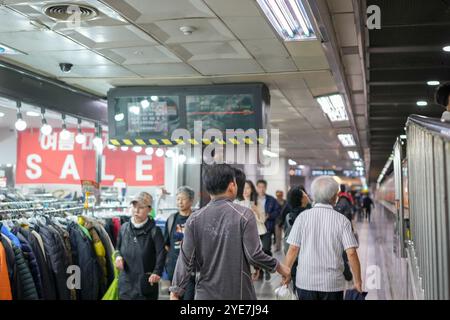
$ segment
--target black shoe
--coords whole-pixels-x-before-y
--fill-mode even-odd
[[[266,281],[270,281],[271,277],[270,273],[266,272],[265,275],[265,279]]]

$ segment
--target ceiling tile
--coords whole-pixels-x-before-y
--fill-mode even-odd
[[[27,53],[35,51],[41,51],[44,49],[47,51],[56,51],[79,50],[85,49],[84,47],[52,31],[28,31],[26,32],[10,32],[0,33],[0,42],[6,45]]]
[[[108,81],[111,85],[116,86],[154,86],[177,85],[204,85],[211,84],[211,81],[207,79],[198,77],[200,78],[180,78],[176,79],[170,78],[145,78],[123,79],[112,79]]]
[[[126,68],[140,75],[145,77],[156,76],[181,76],[198,75],[198,73],[189,66],[183,63],[155,63],[157,64],[129,65]]]
[[[362,75],[361,62],[359,55],[352,54],[354,55],[344,55],[343,57],[343,61],[346,74],[357,75]]]
[[[220,60],[192,61],[191,65],[204,75],[237,74],[252,73],[256,73],[263,72],[262,68],[254,60],[248,59],[222,59]]]
[[[102,50],[101,52],[115,61],[122,64],[127,65],[134,64],[157,63],[166,63],[181,62],[181,60],[166,48],[163,46],[149,46],[147,47],[136,47],[118,48],[114,48],[107,50]]]
[[[352,0],[328,0],[328,5],[331,12],[334,13],[352,12],[353,10]]]
[[[4,7],[0,7],[0,22],[1,20],[0,28],[0,32],[10,32],[27,31],[31,31],[37,29],[29,21],[27,18],[15,12]]]
[[[309,108],[318,106],[316,101],[312,96],[309,90],[289,89],[282,89],[282,90],[286,97],[290,100],[293,105],[299,108]]]
[[[267,21],[262,17],[229,17],[227,18],[223,18],[223,20],[228,27],[238,38],[242,40],[257,39],[277,39],[272,29]]]
[[[161,20],[165,20],[185,18],[215,17],[213,13],[205,4],[202,0],[125,0],[102,0],[107,4],[119,11],[128,18],[140,24]]]
[[[319,41],[298,41],[296,42],[286,42],[285,45],[292,57],[297,66],[301,70],[314,70],[329,69],[329,65],[321,45]]]
[[[141,25],[143,29],[153,35],[161,41],[168,44],[186,43],[193,42],[226,41],[236,40],[232,33],[229,30],[219,19],[214,19],[189,19],[171,20],[159,21],[149,24]],[[184,26],[189,26],[195,28],[192,34],[188,35],[184,35],[179,29]]]
[[[224,17],[255,17],[260,16],[260,12],[258,7],[256,1],[250,0],[204,0],[207,5],[219,16]]]
[[[317,96],[338,92],[333,78],[331,72],[327,71],[323,72],[319,72],[304,74],[304,77],[308,87],[315,98]]]
[[[247,40],[241,41],[244,45],[254,57],[259,58],[266,58],[270,57],[274,58],[289,57],[289,53],[280,42],[276,39],[265,39],[263,40]]]
[[[259,62],[266,72],[284,72],[297,71],[297,67],[296,66],[293,62],[291,58],[287,57],[288,58],[258,58],[257,61]]]
[[[188,61],[204,60],[227,59],[251,59],[251,57],[246,50],[242,44],[238,41],[230,41],[228,42],[207,42],[187,43],[171,46],[174,52],[178,53],[182,56]]]
[[[348,76],[349,81],[352,91],[359,91],[364,90],[364,84],[362,75],[352,75]]]
[[[346,47],[357,46],[358,44],[356,30],[355,19],[353,13],[349,13],[347,14],[337,14],[333,16],[333,20],[340,47]]]

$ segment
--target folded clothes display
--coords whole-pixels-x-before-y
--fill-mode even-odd
[[[59,209],[47,208],[38,210],[34,207],[26,210],[26,204],[22,204],[19,209],[13,209],[12,205],[8,205],[9,209],[1,208],[0,216],[0,300],[100,300],[114,279],[114,268],[112,262],[112,257],[117,234],[122,224],[121,220],[126,221],[129,217],[114,217],[100,218],[83,215],[83,207],[78,207]]]

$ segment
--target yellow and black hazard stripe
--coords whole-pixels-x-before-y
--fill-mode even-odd
[[[202,144],[205,145],[209,145],[213,143],[220,145],[251,145],[264,144],[264,138],[248,138],[250,137],[241,138],[233,137],[235,138],[221,139],[215,139],[214,142],[209,139],[177,139],[173,140],[167,139],[143,139],[139,138],[131,139],[110,139],[109,141],[111,145],[118,146],[166,146],[191,145],[193,146]]]

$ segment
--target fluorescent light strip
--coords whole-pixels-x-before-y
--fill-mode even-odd
[[[356,146],[356,144],[354,138],[352,134],[338,134],[338,138],[343,146],[346,147],[352,147]]]
[[[286,41],[291,41],[307,39],[316,39],[315,35],[312,31],[312,25],[301,2],[297,0],[256,0],[273,26],[279,34]]]
[[[363,167],[363,162],[361,161],[354,161],[353,163],[355,167]]]
[[[316,99],[320,105],[324,113],[326,113],[332,122],[340,121],[344,121],[348,120],[348,116],[346,112],[344,102],[340,94],[330,95],[331,96],[320,97]]]
[[[355,160],[359,160],[360,158],[359,153],[356,151],[348,151],[348,154],[351,159]]]

